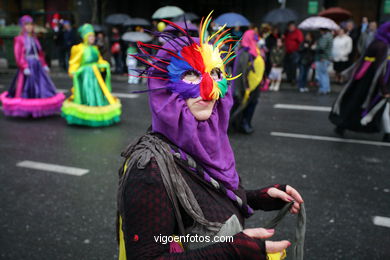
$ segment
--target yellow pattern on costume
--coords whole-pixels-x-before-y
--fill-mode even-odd
[[[251,70],[248,74],[247,78],[248,80],[248,84],[249,88],[245,90],[245,92],[243,101],[244,105],[248,100],[251,92],[255,90],[258,87],[262,80],[264,75],[265,67],[265,63],[261,55],[259,55],[254,59],[253,64],[253,70]],[[260,53],[258,49],[257,48],[258,53]]]
[[[267,253],[267,259],[270,260],[280,260],[285,259],[287,255],[286,254],[286,250],[281,251],[283,252],[271,253]]]

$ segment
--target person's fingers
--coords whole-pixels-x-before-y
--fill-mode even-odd
[[[245,229],[243,232],[243,233],[252,238],[263,239],[268,238],[274,235],[275,231],[274,229],[255,228],[249,228],[251,229]]]
[[[274,253],[283,251],[285,249],[291,245],[291,244],[289,241],[285,240],[281,241],[265,241],[266,248],[266,252],[269,253]]]
[[[298,191],[295,190],[295,189],[288,185],[286,185],[286,193],[293,197],[297,202],[302,203],[304,202],[301,196]]]
[[[287,202],[290,202],[294,200],[293,197],[292,197],[285,192],[280,190],[276,188],[270,188],[267,192],[269,196],[273,197],[274,198],[279,198]]]

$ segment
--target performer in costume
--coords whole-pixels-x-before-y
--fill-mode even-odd
[[[237,75],[241,74],[242,76],[233,82],[232,86],[234,90],[234,105],[232,111],[231,122],[231,126],[247,134],[254,132],[251,122],[258,102],[258,99],[260,94],[259,87],[264,75],[265,65],[264,61],[260,54],[260,51],[257,46],[258,39],[258,35],[256,31],[251,29],[244,33],[242,38],[241,47],[238,51],[233,67],[233,73]]]
[[[95,36],[92,24],[85,24],[79,28],[79,32],[84,42],[72,47],[71,51],[71,55],[69,63],[69,74],[73,79],[72,96],[65,101],[62,108],[62,114],[69,124],[85,125],[95,127],[111,125],[120,121],[121,109],[121,104],[119,100],[111,94],[111,81],[110,66],[108,62],[103,60],[96,46],[94,46]]]
[[[346,77],[351,79],[340,93],[333,106],[329,117],[331,122],[336,125],[335,132],[343,137],[345,130],[370,133],[383,131],[385,134],[382,141],[390,142],[390,107],[389,103],[390,93],[390,62],[389,58],[390,30],[390,22],[387,22],[378,29],[375,39],[366,50],[364,54],[356,64],[348,71],[351,75]]]
[[[0,100],[2,101],[4,114],[8,116],[23,117],[40,117],[52,115],[60,112],[61,106],[65,96],[61,93],[56,94],[56,89],[48,74],[49,69],[45,62],[43,50],[38,40],[34,34],[34,29],[33,20],[30,16],[26,15],[19,19],[19,24],[22,28],[20,35],[14,38],[14,52],[15,58],[18,68],[17,73],[8,91],[4,92],[0,95]]]
[[[150,67],[139,76],[148,78],[149,101],[152,114],[152,125],[150,131],[128,147],[122,155],[125,159],[124,163],[119,172],[118,205],[118,225],[119,259],[266,259],[266,253],[282,251],[289,245],[288,241],[271,242],[258,239],[269,237],[273,234],[274,230],[254,229],[243,230],[245,219],[258,209],[269,210],[280,209],[288,201],[296,200],[291,211],[297,214],[303,201],[299,193],[288,185],[276,185],[258,190],[247,191],[242,187],[236,168],[234,156],[227,133],[230,111],[233,102],[232,90],[227,81],[235,79],[226,73],[225,66],[235,56],[232,47],[225,54],[220,50],[223,45],[233,41],[228,31],[223,28],[206,38],[205,33],[211,21],[210,14],[200,25],[199,38],[191,38],[186,29],[164,20],[183,33],[184,37],[176,37],[168,32],[156,33],[156,37],[171,39],[162,46],[138,42],[138,47],[142,53],[134,57]],[[176,242],[169,243],[166,239],[174,235],[187,236],[206,235],[212,236],[219,235],[235,236],[233,241],[216,243],[209,241],[199,241],[180,244]],[[156,56],[151,55],[149,48],[158,50]]]

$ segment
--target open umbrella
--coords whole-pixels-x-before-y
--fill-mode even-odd
[[[227,27],[244,26],[250,26],[250,24],[249,20],[242,15],[237,13],[231,12],[230,13],[226,13],[221,15],[216,18],[214,22],[219,25],[227,25]]]
[[[338,30],[339,28],[339,26],[332,20],[328,18],[319,16],[314,16],[306,19],[302,22],[299,24],[298,28],[304,30],[314,30],[321,29]]]
[[[351,12],[345,9],[338,7],[333,7],[323,11],[318,14],[320,16],[329,18],[333,20],[338,23],[346,20],[352,17],[352,16]]]
[[[126,20],[130,18],[130,16],[126,14],[122,14],[118,13],[119,14],[112,14],[106,17],[105,22],[108,24],[115,25],[119,25],[123,24]]]
[[[280,24],[287,23],[289,22],[298,20],[298,16],[295,11],[292,10],[288,8],[279,8],[270,11],[264,16],[263,21],[268,23],[275,24]]]
[[[161,19],[177,17],[178,16],[184,14],[184,11],[178,7],[174,6],[164,6],[166,7],[162,7],[156,10],[152,16],[152,19]]]
[[[139,41],[144,42],[149,42],[153,39],[151,35],[147,33],[143,32],[125,32],[127,33],[123,34],[122,38],[124,41],[135,42]]]
[[[175,24],[185,29],[186,29],[186,25],[187,25],[188,32],[189,31],[198,31],[198,27],[193,24],[188,22],[185,24],[185,22],[175,22]],[[164,31],[172,31],[177,30],[174,27],[168,24],[166,28],[165,27]]]
[[[106,27],[103,25],[95,24],[91,25],[93,26],[95,32],[101,32],[106,31]]]
[[[199,16],[194,13],[190,12],[187,12],[182,15],[176,16],[178,17],[173,18],[173,21],[182,21],[186,20],[187,21],[191,21],[198,20],[199,18]]]
[[[148,20],[141,18],[130,18],[126,20],[123,24],[123,26],[150,26],[151,24]]]

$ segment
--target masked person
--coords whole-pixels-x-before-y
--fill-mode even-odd
[[[69,74],[73,79],[72,96],[65,101],[62,108],[62,115],[66,120],[70,124],[82,125],[94,127],[106,126],[111,125],[120,121],[121,109],[121,104],[119,100],[111,94],[111,81],[110,66],[108,62],[103,60],[98,49],[94,44],[95,40],[95,35],[92,25],[85,24],[79,28],[79,32],[84,42],[72,47],[71,52],[71,56],[69,62]]]
[[[61,109],[62,103],[65,97],[62,93],[56,93],[56,89],[48,74],[49,69],[45,61],[43,50],[39,42],[34,33],[34,26],[32,17],[25,15],[19,19],[19,24],[22,28],[20,35],[14,37],[14,54],[18,69],[15,77],[10,86],[9,90],[1,94],[0,98],[3,104],[3,110],[5,115],[19,117],[39,117],[48,116],[59,113]]]
[[[120,177],[118,193],[118,223],[119,259],[266,259],[267,252],[280,252],[289,245],[288,241],[273,242],[260,240],[271,236],[275,231],[262,229],[243,229],[245,220],[257,209],[269,210],[278,209],[291,200],[296,200],[292,210],[296,214],[302,199],[297,191],[287,185],[277,185],[258,190],[247,191],[242,187],[236,168],[234,156],[227,133],[230,111],[233,101],[232,90],[227,81],[234,79],[225,72],[225,66],[234,53],[231,49],[226,54],[220,51],[222,46],[231,40],[230,36],[223,28],[209,37],[205,37],[205,32],[210,21],[210,15],[200,25],[199,38],[191,38],[185,29],[172,24],[177,30],[182,32],[183,37],[174,37],[170,32],[158,33],[165,38],[171,38],[162,47],[150,44],[139,43],[140,50],[143,54],[135,57],[151,67],[139,76],[148,78],[149,101],[152,115],[152,125],[149,132],[139,138],[122,154],[125,161],[119,173]],[[212,243],[203,236],[215,237],[219,235],[233,236],[233,241]],[[193,237],[181,244],[175,241],[168,242],[173,235]],[[150,55],[148,48],[158,48],[156,56]],[[193,241],[198,236],[198,242]]]
[[[336,125],[335,132],[339,135],[344,136],[345,130],[370,133],[384,131],[383,141],[390,142],[390,107],[389,103],[390,93],[390,69],[388,57],[389,53],[390,35],[390,22],[387,22],[380,26],[372,43],[369,45],[364,54],[351,70],[350,80],[345,87],[340,93],[333,106],[329,117],[332,123]]]
[[[232,127],[247,134],[251,134],[254,130],[252,126],[252,119],[257,105],[260,92],[259,90],[260,84],[263,78],[265,67],[264,61],[260,54],[260,50],[258,49],[257,44],[259,38],[257,32],[251,28],[245,32],[242,38],[241,47],[238,51],[233,67],[233,73],[236,75],[241,75],[241,77],[234,81],[232,86],[234,95],[234,105],[232,110],[231,123]]]

